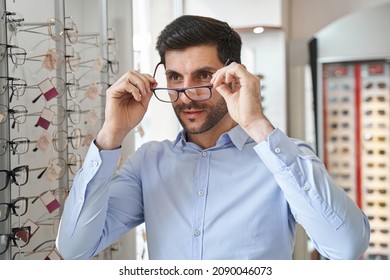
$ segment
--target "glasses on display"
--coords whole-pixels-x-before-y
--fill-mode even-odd
[[[69,157],[68,161],[63,158],[51,158],[47,166],[43,167],[34,168],[30,168],[29,171],[38,171],[43,170],[38,174],[37,179],[45,178],[47,180],[51,182],[59,179],[63,177],[68,169],[69,167],[70,172],[74,175],[76,174],[82,163],[81,156],[74,154],[69,154]]]
[[[26,58],[27,62],[28,61],[42,62],[42,67],[50,71],[55,71],[57,62],[59,62],[63,65],[68,65],[71,71],[74,72],[78,70],[79,64],[81,59],[80,54],[73,49],[69,47],[68,50],[70,51],[65,54],[65,52],[61,50],[56,48],[52,48],[48,49],[46,53],[32,56]]]
[[[0,62],[8,55],[11,59],[11,60],[14,65],[23,65],[25,62],[27,53],[25,49],[14,45],[2,44],[0,44]]]
[[[81,119],[81,113],[83,113],[81,110],[80,106],[78,104],[74,103],[74,104],[70,105],[68,109],[66,109],[62,106],[54,104],[49,107],[51,111],[55,112],[55,114],[51,121],[53,125],[57,125],[55,126],[61,125],[64,121],[66,117],[68,117],[71,123],[76,125],[80,123]]]
[[[370,230],[372,234],[373,233],[374,233],[378,231],[379,232],[383,234],[388,234],[389,233],[389,229],[372,229]]]
[[[384,162],[375,163],[371,162],[367,162],[366,165],[366,167],[371,168],[377,167],[382,168],[386,168],[386,163]]]
[[[28,207],[28,198],[26,197],[19,197],[11,201],[11,203],[0,203],[0,222],[2,222],[8,219],[10,214],[11,213],[19,217],[24,215],[27,211]]]
[[[61,125],[64,121],[67,116],[71,123],[76,125],[80,123],[81,119],[81,114],[88,111],[81,111],[80,106],[74,102],[73,104],[69,106],[69,109],[65,109],[63,106],[55,104],[51,105],[49,108],[45,107],[41,112],[36,112],[27,115],[30,116],[39,116],[39,121],[34,125],[37,127],[44,124],[46,127],[50,124],[57,126]]]
[[[42,96],[45,97],[46,101],[48,101],[54,97],[62,97],[66,90],[66,83],[63,78],[57,77],[51,77],[53,78],[48,78],[44,80],[38,84],[33,86],[28,86],[28,88],[37,88],[41,90],[41,92],[36,98],[32,100],[32,103],[36,103]]]
[[[103,59],[104,61],[101,68],[101,72],[105,73],[109,71],[110,70],[112,74],[117,74],[119,71],[119,61],[117,60],[113,60]]]
[[[29,227],[22,227],[18,228],[12,228],[12,233],[10,234],[0,234],[0,254],[1,254],[5,253],[8,249],[11,242],[13,243],[13,245],[19,247],[17,248],[22,248],[26,246],[29,243],[31,234],[31,228]]]
[[[9,146],[13,155],[21,155],[27,153],[29,149],[29,145],[30,141],[27,137],[18,137],[9,141],[5,139],[0,138],[0,156],[4,155],[7,151]]]
[[[380,89],[385,89],[387,87],[385,82],[381,82],[375,83],[369,82],[365,84],[364,87],[366,89],[374,89],[372,88],[376,87]]]
[[[65,150],[68,146],[69,141],[70,139],[71,146],[75,149],[76,149],[80,148],[81,144],[81,137],[82,139],[81,130],[78,128],[74,128],[76,129],[73,129],[70,136],[68,136],[68,132],[64,130],[59,130],[54,132],[53,139],[53,144],[56,151],[61,152]]]
[[[60,260],[62,259],[60,255],[56,250],[55,244],[55,240],[51,240],[47,240],[43,242],[38,245],[31,251],[25,252],[26,251],[21,251],[15,252],[15,253],[12,258],[12,260],[20,259],[21,255],[23,255],[26,257],[34,255],[41,253],[46,253],[46,258],[45,256],[44,260]]]
[[[22,165],[24,166],[19,166],[11,170],[0,170],[0,191],[6,189],[9,184],[10,183],[14,183],[18,186],[22,186],[26,184],[28,180],[29,171],[29,167],[26,165]]]
[[[364,139],[367,141],[379,142],[383,142],[386,141],[386,136],[374,136],[370,133],[367,133],[364,135]]]
[[[78,29],[76,25],[71,17],[65,17],[65,26],[58,18],[49,18],[46,23],[39,24],[29,23],[24,22],[23,15],[14,13],[13,16],[8,18],[8,23],[11,24],[13,28],[11,29],[15,34],[21,32],[25,32],[43,35],[48,36],[55,41],[61,41],[66,37],[71,44],[77,43],[78,39]],[[46,32],[43,31],[46,29]]]
[[[386,154],[386,150],[384,149],[376,149],[378,150],[369,149],[368,151],[367,149],[367,154],[371,155],[375,154],[384,155]]]
[[[367,178],[367,180],[372,181],[376,180],[376,178],[380,181],[385,181],[387,180],[387,176],[377,176],[375,177],[371,175],[369,175],[365,178]]]
[[[9,103],[10,101],[11,103],[14,96],[20,97],[24,95],[27,85],[26,81],[22,79],[13,77],[0,77],[0,86],[1,84],[0,90],[0,94],[4,94],[7,90],[8,89],[11,91]]]
[[[11,108],[8,108],[7,106],[0,104],[0,124],[1,124],[5,123],[8,119],[9,114],[10,118],[14,120],[11,127],[14,128],[16,124],[21,124],[25,123],[27,115],[27,108],[23,105],[18,105]]]
[[[186,97],[195,102],[206,101],[212,97],[212,86],[208,83],[210,82],[212,73],[207,73],[200,74],[208,77],[201,76],[203,83],[207,82],[207,85],[202,85],[184,88],[153,88],[151,89],[158,100],[162,102],[168,103],[172,103],[176,102],[179,98],[180,93],[186,94]],[[156,66],[154,71],[153,78],[156,78],[156,74],[160,73],[165,67],[163,63],[159,62]],[[175,77],[168,77],[169,81],[175,78]],[[173,76],[176,74],[171,74]],[[164,75],[165,78],[165,72]]]
[[[378,219],[383,222],[385,222],[389,219],[385,216],[380,216],[368,215],[367,218],[371,221]]]
[[[382,208],[386,207],[387,205],[387,203],[382,201],[368,201],[366,204],[368,205],[366,206],[373,207],[376,205]]]
[[[384,102],[386,101],[386,97],[384,96],[368,96],[364,98],[364,102],[372,102],[376,100],[379,102]]]
[[[377,189],[367,188],[366,191],[367,193],[371,194],[375,192],[378,192],[380,194],[387,194],[387,190],[385,189]]]
[[[380,116],[386,115],[387,112],[384,110],[379,109],[375,111],[370,109],[371,110],[366,110],[364,113],[365,115],[370,116],[376,114]]]

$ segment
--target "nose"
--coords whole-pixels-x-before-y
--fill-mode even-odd
[[[186,104],[188,104],[192,102],[193,101],[186,96],[188,95],[186,95],[184,90],[182,91],[180,91],[179,94],[179,98],[181,101],[182,102]]]
[[[183,103],[188,104],[192,102],[192,100],[188,98],[188,92],[187,94],[184,90],[179,92],[179,98]],[[183,88],[187,88],[193,86],[193,81],[192,83],[191,79],[185,78],[183,81],[182,86]]]

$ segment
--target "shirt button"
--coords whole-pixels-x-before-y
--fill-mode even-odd
[[[92,163],[94,167],[96,167],[100,164],[96,161],[93,161]]]
[[[277,147],[274,149],[275,153],[279,154],[281,151],[282,150],[278,147]]]
[[[200,231],[199,230],[195,230],[194,233],[195,238],[196,237],[200,236]]]
[[[198,192],[199,197],[200,196],[203,196],[204,194],[204,190],[203,192],[202,190]]]
[[[311,188],[307,185],[305,185],[303,189],[306,191],[307,191]]]
[[[206,157],[208,153],[204,151],[203,153],[202,151],[202,156],[205,157]]]
[[[81,203],[83,202],[83,198],[79,198],[78,202],[79,200],[79,203]]]

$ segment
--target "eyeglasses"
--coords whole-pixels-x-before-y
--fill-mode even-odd
[[[388,220],[387,216],[378,216],[368,215],[367,218],[371,221],[376,220],[374,219],[378,219],[384,222],[386,222]]]
[[[43,24],[38,24],[20,23],[25,19],[19,20],[18,25],[14,25],[15,32],[26,32],[45,35],[49,36],[52,40],[58,41],[63,40],[66,36],[70,43],[73,44],[77,43],[78,39],[78,29],[76,25],[71,17],[64,18],[66,22],[65,25],[59,20],[55,18],[51,18],[47,20],[47,23]],[[47,27],[47,33],[36,31],[42,28]],[[57,27],[61,31],[57,33]],[[23,17],[19,14],[19,18]]]
[[[385,189],[374,189],[368,188],[366,189],[367,193],[371,194],[375,192],[376,191],[380,193],[381,194],[386,194],[387,192],[387,190]]]
[[[387,229],[372,229],[370,230],[372,234],[373,233],[374,233],[378,231],[379,232],[383,234],[388,234],[389,232],[389,230]]]
[[[365,98],[364,99],[365,102],[371,102],[375,100],[373,99],[375,99],[380,102],[382,102],[386,101],[386,97],[384,96],[368,96]]]
[[[376,153],[380,155],[384,155],[386,154],[386,150],[384,149],[379,149],[375,150],[373,149],[369,149],[368,151],[367,149],[367,154],[372,155]]]
[[[45,107],[42,112],[35,112],[27,115],[30,116],[40,116],[39,120],[34,126],[39,127],[43,120],[45,125],[51,124],[56,126],[61,125],[64,121],[66,117],[69,117],[70,122],[75,125],[80,123],[81,119],[81,113],[85,113],[88,111],[81,111],[80,106],[75,103],[71,105],[70,104],[69,109],[65,109],[63,106],[55,104],[52,105],[48,108]]]
[[[337,97],[335,96],[330,96],[328,100],[329,100],[330,103],[340,103],[338,102],[345,103],[349,103],[350,101],[350,97],[348,96]]]
[[[384,110],[377,110],[377,114],[381,116],[386,115],[387,112]],[[370,116],[376,113],[372,110],[368,110],[364,112],[366,114],[364,115]]]
[[[58,60],[62,65],[68,65],[71,71],[73,72],[78,70],[79,64],[81,59],[80,54],[72,49],[74,48],[68,47],[69,51],[65,55],[65,52],[61,50],[56,48],[52,48],[48,49],[46,53],[32,56],[26,58],[26,60],[31,61],[35,61],[42,62],[42,67],[50,71],[56,70],[56,64]]]
[[[386,88],[386,83],[384,82],[379,82],[376,84],[379,89],[383,89]],[[374,88],[374,86],[375,84],[371,82],[368,83],[364,85],[365,89],[370,89]]]
[[[387,206],[387,203],[382,201],[369,201],[365,204],[367,204],[367,206],[372,207],[377,204],[379,207],[383,208]]]
[[[111,73],[113,74],[117,74],[119,71],[119,61],[117,60],[113,60],[103,59],[104,61],[103,66],[102,64],[101,72],[106,73],[110,68]]]
[[[0,44],[0,62],[4,59],[7,53],[8,48],[9,50],[9,55],[13,64],[16,65],[23,65],[25,62],[27,53],[25,49],[14,45],[2,44]]]
[[[17,251],[14,255],[13,254],[12,260],[20,259],[21,253],[25,256],[29,256],[41,253],[45,253],[48,255],[43,259],[48,260],[61,260],[62,258],[58,252],[57,251],[55,245],[55,241],[57,240],[46,240],[35,247],[32,251],[26,252]]]
[[[9,171],[10,170],[0,170],[0,191],[4,190],[8,185],[11,181],[11,184],[14,183],[18,186],[22,186],[26,184],[28,180],[29,168],[27,165],[22,165],[24,166],[19,166]]]
[[[19,155],[27,153],[27,152],[29,148],[29,144],[30,140],[28,138],[24,137],[18,137],[9,141],[5,139],[0,138],[0,156],[4,155],[8,149],[8,145],[9,145],[13,154],[13,155],[18,154]]]
[[[12,108],[8,108],[7,106],[0,104],[0,124],[1,124],[5,123],[8,119],[8,115],[10,115],[10,116],[14,121],[11,127],[14,128],[16,123],[21,124],[25,122],[26,121],[27,113],[27,108],[23,105],[19,105],[15,106]]]
[[[12,214],[16,215],[17,216],[22,216],[27,212],[28,204],[28,198],[26,197],[20,197],[11,201],[11,203],[0,203],[0,222],[7,220],[12,210]]]
[[[44,96],[47,102],[48,101],[54,97],[61,97],[64,93],[66,90],[66,85],[67,85],[63,79],[59,77],[52,77],[51,79],[47,78],[37,85],[31,86],[29,86],[30,88],[35,87],[40,89],[41,93],[34,99],[33,99],[32,103],[36,103],[40,98],[40,97]],[[55,87],[56,91],[54,95],[52,91]]]
[[[31,171],[36,171],[43,170],[38,174],[37,179],[41,179],[44,175],[44,178],[51,182],[59,179],[63,177],[68,169],[68,167],[70,171],[74,176],[78,170],[81,166],[82,163],[81,156],[77,154],[69,154],[68,157],[69,157],[68,161],[62,158],[51,158],[47,166],[29,169]]]
[[[0,86],[1,84],[0,91],[0,95],[5,93],[6,90],[9,89],[11,90],[10,101],[11,103],[14,95],[15,96],[19,97],[24,95],[27,84],[25,80],[19,78],[9,77],[0,77]]]
[[[186,95],[186,97],[195,102],[206,101],[212,97],[212,85],[205,85],[203,86],[196,86],[184,88],[153,88],[151,89],[158,100],[167,103],[172,103],[176,102],[179,98],[179,94],[182,93]],[[165,65],[161,62],[156,65],[156,67],[154,71],[153,78],[155,78],[158,69],[160,65]]]
[[[341,115],[346,116],[348,116],[350,112],[348,111],[350,110],[344,109],[340,111]],[[337,116],[339,115],[339,111],[337,110],[333,110],[330,112],[332,116]]]
[[[29,227],[23,227],[19,228],[12,228],[12,233],[10,234],[0,234],[0,254],[1,254],[5,253],[8,249],[11,242],[12,241],[14,246],[17,246],[18,248],[22,248],[26,246],[29,243],[31,234],[31,228]]]
[[[74,149],[76,149],[80,148],[81,144],[81,139],[82,137],[80,128],[76,128],[72,130],[71,135],[72,136],[68,136],[68,132],[64,130],[59,130],[54,132],[53,139],[53,144],[56,151],[61,152],[65,150],[68,146],[69,139],[71,142],[71,144]]]

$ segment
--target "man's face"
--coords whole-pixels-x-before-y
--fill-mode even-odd
[[[182,88],[196,86],[210,85],[210,81],[214,73],[224,65],[221,62],[218,58],[216,46],[202,45],[201,46],[191,47],[184,50],[175,50],[167,51],[165,55],[166,66],[167,84],[169,88]],[[181,93],[178,100],[173,103],[174,110],[179,120],[185,131],[189,134],[200,134],[211,131],[214,127],[223,126],[224,119],[229,118],[226,103],[222,96],[213,89],[211,99],[199,102],[195,102],[188,98],[185,94]]]

